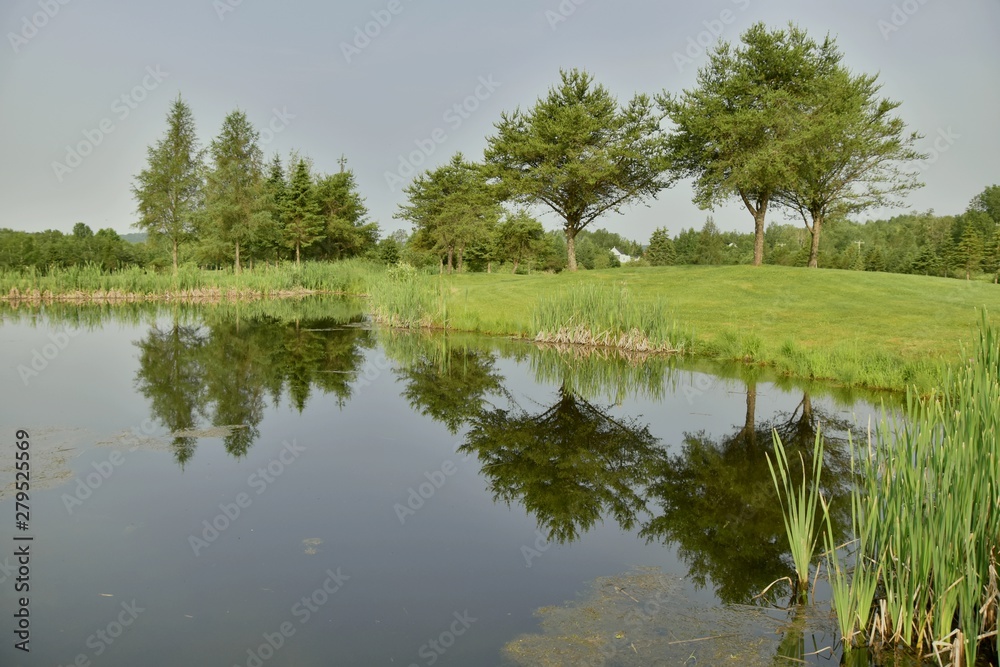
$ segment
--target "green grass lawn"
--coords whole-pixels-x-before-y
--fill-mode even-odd
[[[1000,286],[985,283],[907,275],[767,266],[685,266],[681,267],[626,268],[570,274],[526,276],[467,274],[441,278],[450,326],[487,333],[532,335],[532,314],[541,301],[589,285],[623,286],[637,307],[664,308],[693,339],[693,352],[710,356],[771,364],[788,373],[836,380],[845,383],[899,389],[914,383],[925,389],[937,382],[941,364],[959,361],[963,344],[970,345],[980,317],[977,311],[986,308],[995,322],[1000,313]]]

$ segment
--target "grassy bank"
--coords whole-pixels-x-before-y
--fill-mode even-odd
[[[384,268],[361,260],[336,263],[270,266],[243,272],[182,270],[178,277],[137,269],[110,275],[89,268],[64,270],[50,275],[0,274],[0,296],[32,294],[38,300],[79,297],[112,291],[158,299],[216,289],[227,295],[248,292],[267,297],[298,291],[332,292],[368,296],[372,318],[388,326],[438,328],[523,337],[549,342],[606,346],[641,351],[679,351],[712,358],[766,365],[788,376],[830,380],[846,385],[900,390],[912,385],[924,392],[940,384],[946,367],[961,361],[961,343],[972,343],[979,308],[1000,314],[1000,288],[991,284],[896,274],[747,266],[630,268],[552,275],[467,274],[451,276],[426,275],[404,267]]]
[[[916,276],[778,267],[683,267],[621,269],[570,274],[522,276],[471,274],[441,278],[418,277],[387,285],[376,296],[375,309],[411,315],[397,318],[392,324],[435,326],[486,333],[544,338],[559,327],[589,326],[595,337],[606,331],[626,332],[637,322],[651,339],[699,356],[769,365],[780,373],[861,386],[901,390],[913,384],[925,392],[942,382],[945,367],[960,362],[962,343],[972,343],[979,309],[1000,313],[1000,288],[989,284]]]

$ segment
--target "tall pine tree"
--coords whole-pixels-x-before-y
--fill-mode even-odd
[[[315,196],[313,181],[307,163],[300,158],[295,164],[288,189],[284,210],[282,235],[285,246],[290,249],[294,249],[296,265],[300,265],[301,249],[311,245],[322,237],[324,227],[318,203]]]
[[[194,234],[196,216],[203,204],[202,153],[198,146],[193,115],[188,105],[178,96],[172,104],[167,117],[168,126],[165,136],[147,150],[148,160],[147,167],[136,176],[132,191],[140,218],[133,226],[144,230],[154,240],[164,240],[170,245],[174,274],[178,269],[178,250],[180,245]]]
[[[259,134],[249,121],[243,111],[232,111],[225,119],[220,134],[211,144],[212,167],[208,174],[206,197],[206,212],[209,231],[234,250],[234,268],[238,274],[241,269],[241,248],[246,246],[254,240],[260,227],[271,219],[263,184],[263,155],[258,143]]]

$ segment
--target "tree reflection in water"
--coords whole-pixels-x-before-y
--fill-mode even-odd
[[[363,363],[365,350],[375,346],[371,331],[352,325],[363,321],[361,314],[306,321],[266,315],[245,318],[207,316],[198,324],[186,324],[177,313],[169,325],[154,324],[147,335],[135,344],[139,351],[139,368],[135,380],[136,389],[150,401],[151,416],[170,432],[176,460],[183,466],[195,453],[198,428],[208,426],[225,429],[222,436],[227,453],[243,457],[258,437],[268,398],[277,407],[285,395],[296,410],[302,413],[314,389],[335,396],[341,408],[349,401]]]

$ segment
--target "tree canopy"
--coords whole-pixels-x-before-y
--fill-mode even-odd
[[[575,240],[578,233],[605,213],[653,198],[670,183],[665,177],[666,157],[665,137],[650,97],[639,94],[622,108],[606,88],[596,83],[589,73],[574,69],[560,72],[560,83],[529,110],[502,114],[495,135],[489,138],[485,156],[487,171],[498,185],[503,199],[547,207],[561,218],[567,243],[569,271],[577,270]]]

